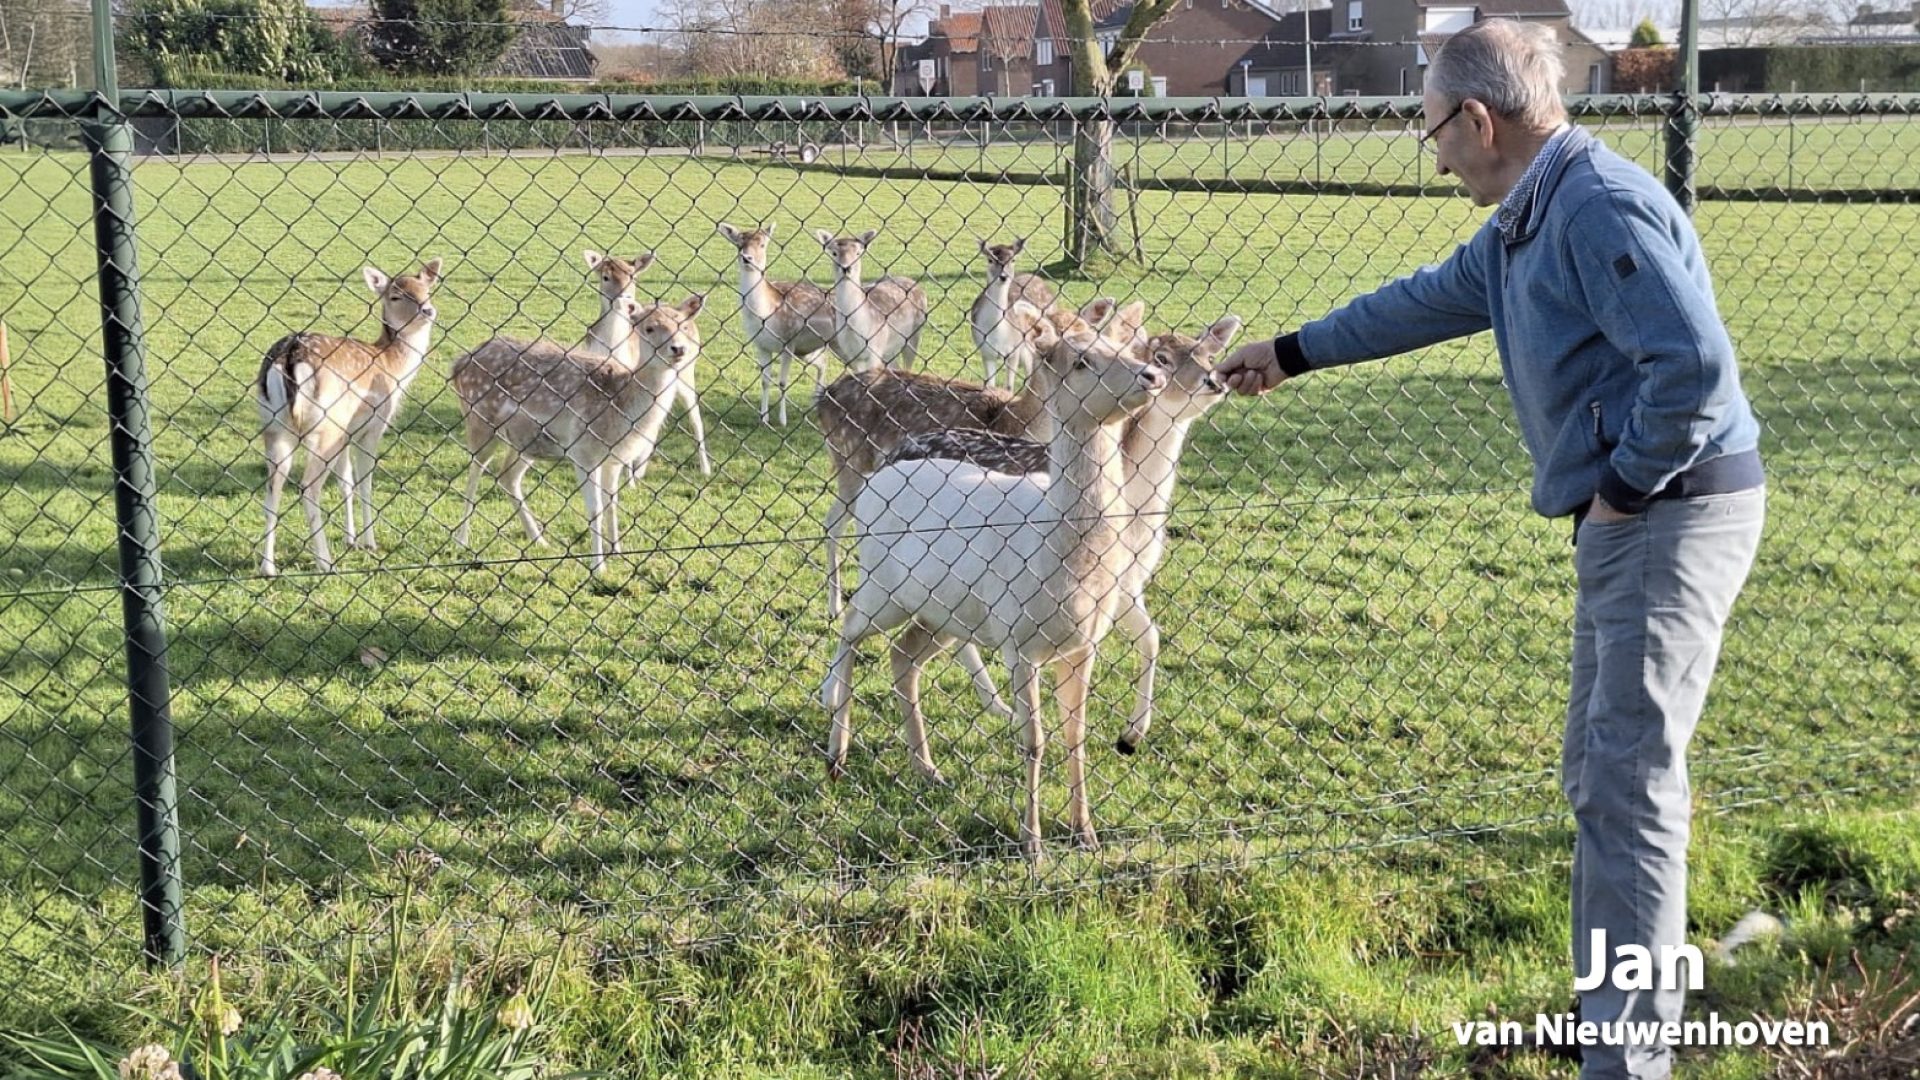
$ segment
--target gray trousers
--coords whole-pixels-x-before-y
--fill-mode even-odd
[[[1724,625],[1753,562],[1765,515],[1765,489],[1749,491],[1651,503],[1645,512],[1621,523],[1582,523],[1575,551],[1578,591],[1575,610],[1571,693],[1563,748],[1562,783],[1577,829],[1572,876],[1573,959],[1578,976],[1593,971],[1592,930],[1605,930],[1610,972],[1618,963],[1620,944],[1645,946],[1654,958],[1655,989],[1621,990],[1610,979],[1579,996],[1582,1021],[1680,1021],[1688,972],[1662,970],[1660,946],[1684,944],[1687,930],[1687,852],[1692,814],[1686,756],[1718,658]],[[1668,1046],[1586,1046],[1582,1080],[1666,1078],[1673,1067]]]

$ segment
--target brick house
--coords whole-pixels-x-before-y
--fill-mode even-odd
[[[1565,93],[1605,93],[1610,88],[1611,64],[1608,54],[1574,27],[1566,0],[1488,0],[1480,5],[1450,0],[1333,0],[1328,43],[1346,47],[1330,58],[1334,93],[1368,95],[1421,94],[1429,51],[1456,30],[1488,18],[1509,18],[1548,25],[1567,48]]]
[[[1036,28],[1039,24],[1040,13],[1037,5],[995,5],[984,8],[977,56],[979,64],[978,84],[981,93],[1002,96],[1023,96],[1036,92],[1034,57],[1036,48]]]
[[[933,96],[975,96],[981,93],[983,66],[980,61],[983,12],[952,12],[950,5],[942,5],[938,17],[931,21],[926,39],[920,43],[899,51],[893,93],[902,96],[929,94]],[[934,79],[931,91],[923,90],[920,63],[931,63]]]

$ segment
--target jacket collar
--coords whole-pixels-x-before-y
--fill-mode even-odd
[[[1588,151],[1596,140],[1584,127],[1570,123],[1546,143],[1522,179],[1502,202],[1495,216],[1496,227],[1508,247],[1529,240],[1539,230],[1552,195],[1571,162]],[[1511,216],[1511,227],[1501,225],[1502,218]]]

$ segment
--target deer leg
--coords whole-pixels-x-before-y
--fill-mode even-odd
[[[269,423],[263,434],[267,464],[267,486],[264,500],[265,532],[261,574],[270,577],[278,574],[275,559],[277,529],[279,518],[279,505],[285,484],[290,474],[293,455],[297,442],[291,431],[276,423]]]
[[[755,349],[761,385],[760,420],[763,426],[770,426],[770,384],[772,376],[772,358],[770,353],[763,349]]]
[[[712,466],[705,435],[703,420],[696,388],[693,381],[693,374],[689,370],[680,384],[679,397],[686,407],[688,424],[696,443],[700,470],[703,477],[712,477]]]
[[[1038,865],[1044,859],[1040,810],[1040,784],[1046,737],[1040,706],[1040,680],[1038,666],[1018,654],[1016,646],[1010,645],[1005,649],[1024,766],[1025,788],[1020,827],[1020,843],[1022,851],[1029,863]]]
[[[1004,721],[1011,721],[1014,713],[1000,697],[978,647],[972,642],[961,643],[956,653],[957,658],[967,672],[975,692],[983,707],[991,716]]]
[[[515,453],[509,459],[499,474],[498,482],[515,504],[517,515],[532,545],[539,547],[547,547],[542,528],[528,506],[524,494],[524,477],[533,464],[531,459]]]
[[[597,576],[604,566],[605,556],[603,503],[599,468],[576,465],[576,471],[582,494],[589,529],[591,550],[590,571]]]
[[[333,469],[332,461],[321,447],[310,444],[306,466],[302,478],[301,491],[302,507],[307,520],[310,544],[318,568],[325,573],[333,570],[333,561],[325,530],[323,513],[320,502],[326,479]],[[338,447],[332,447],[333,452],[338,453]]]
[[[345,534],[351,547],[357,547],[358,533],[354,501],[355,491],[353,456],[350,443],[342,442],[332,457],[331,464],[341,490],[345,523]]]
[[[1079,847],[1084,850],[1097,850],[1099,843],[1092,821],[1086,786],[1086,706],[1090,685],[1094,653],[1090,648],[1074,658],[1060,662],[1057,667],[1057,695],[1061,704],[1063,741],[1068,765],[1069,802],[1069,823]]]
[[[920,700],[920,680],[926,661],[941,649],[942,643],[923,624],[913,623],[894,639],[890,653],[894,689],[902,709],[909,754],[913,765],[923,779],[933,784],[943,784],[944,780],[931,758]]]
[[[599,471],[603,502],[602,513],[608,554],[618,554],[620,539],[618,516],[618,505],[621,482],[627,470],[625,465],[616,460],[611,460],[601,466]]]
[[[1160,633],[1146,608],[1143,594],[1135,594],[1118,616],[1116,628],[1132,640],[1141,666],[1135,683],[1136,700],[1129,724],[1118,740],[1116,749],[1123,754],[1132,755],[1146,735],[1152,722],[1154,699],[1154,683],[1160,646]]]

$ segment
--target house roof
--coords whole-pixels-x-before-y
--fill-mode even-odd
[[[980,48],[990,56],[1003,59],[1017,59],[1030,55],[1039,19],[1039,9],[1033,5],[995,5],[983,9]]]
[[[513,43],[498,61],[479,72],[480,76],[572,81],[592,80],[596,61],[589,48],[590,28],[574,25],[545,9],[529,8],[511,8],[508,16],[520,26]],[[368,18],[368,7],[356,4],[311,8],[328,29],[336,35],[348,32]]]
[[[1864,11],[1848,21],[1848,26],[1903,26],[1915,24],[1920,18],[1914,10]]]
[[[563,18],[544,11],[517,10],[510,14],[521,27],[512,44],[501,58],[481,72],[481,76],[584,81],[593,78],[594,58],[588,48],[589,28],[568,23]]]
[[[979,12],[954,13],[945,18],[936,20],[929,26],[929,36],[944,36],[948,39],[951,51],[955,53],[969,53],[977,51],[982,28],[983,16]]]

